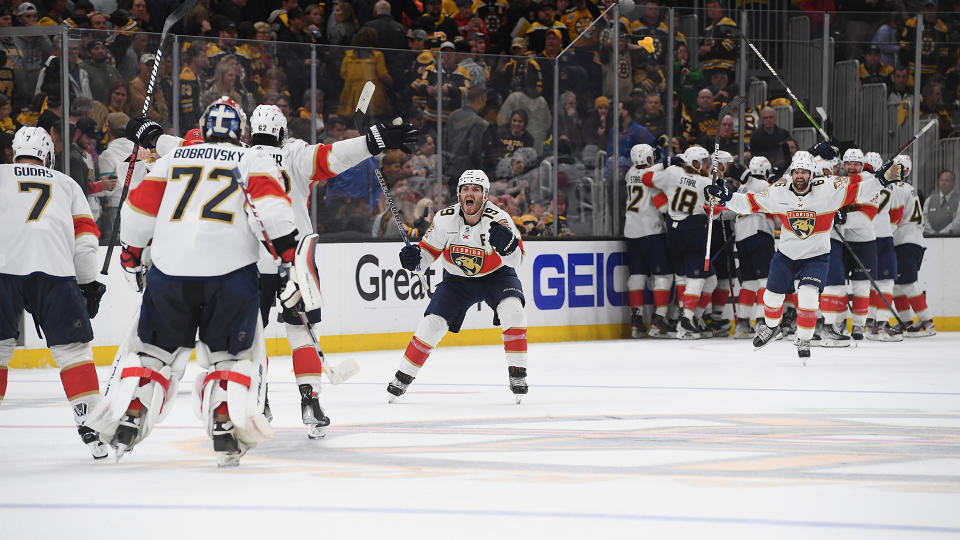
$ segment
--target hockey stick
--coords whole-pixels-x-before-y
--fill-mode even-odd
[[[913,145],[923,134],[937,124],[937,120],[931,120],[923,127],[908,141],[897,150],[893,157],[889,158],[892,160],[895,157],[900,154],[909,147]]]
[[[879,287],[866,268],[864,264],[844,237],[836,223],[834,223],[833,228],[838,235],[842,243],[849,254],[854,260],[861,270],[867,277],[873,289],[880,297],[888,308],[899,325],[902,331],[905,331],[907,327],[904,323],[895,309],[879,289]]]
[[[298,308],[297,314],[311,340],[313,346],[319,357],[323,359],[322,366],[323,370],[332,384],[340,384],[359,372],[359,366],[354,359],[348,359],[337,366],[326,361],[321,349],[303,310]],[[257,210],[251,195],[244,184],[240,182],[241,174],[238,167],[233,167],[232,172],[233,181],[237,184],[244,195],[246,203],[257,224],[265,245],[269,253],[275,261],[279,262],[280,258],[266,231],[264,224]]]
[[[186,0],[180,6],[167,16],[162,31],[152,70],[147,87],[141,117],[146,116],[150,106],[155,87],[162,54],[164,41],[172,26],[180,20],[196,6],[198,0]],[[125,178],[123,188],[113,223],[110,240],[101,270],[101,275],[107,275],[110,259],[118,238],[120,223],[120,214],[122,206],[128,195],[129,189],[139,150],[139,145],[137,141],[133,141],[134,143]],[[176,54],[177,50],[172,52]]]
[[[748,46],[756,55],[770,72],[784,88],[801,111],[827,142],[831,140],[824,129],[813,118],[807,111],[803,105],[790,88],[768,62],[766,59],[746,36],[738,29],[736,29],[737,32]]]
[[[366,112],[375,90],[375,84],[371,81],[367,81],[364,85],[357,103],[354,116],[354,126],[357,131],[362,130],[366,121]]]
[[[721,108],[718,117],[717,124],[718,128],[715,138],[714,150],[713,157],[719,152],[719,125],[724,117],[732,110],[744,104],[746,100],[744,96],[737,96]],[[710,211],[708,220],[707,241],[706,250],[704,260],[704,272],[709,271],[710,262],[710,254],[712,239],[712,233],[715,203],[711,197],[710,206]],[[717,174],[718,164],[716,159],[713,159],[711,174],[711,184],[717,184]]]

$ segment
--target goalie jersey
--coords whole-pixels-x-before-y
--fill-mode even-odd
[[[520,235],[509,214],[489,201],[485,201],[480,221],[473,227],[465,223],[459,203],[444,209],[435,215],[433,223],[425,234],[419,245],[421,249],[421,268],[425,268],[436,260],[441,258],[443,269],[452,275],[463,277],[480,277],[488,275],[505,266],[516,268],[522,263],[524,248],[521,239],[517,249],[506,256],[499,255],[489,243],[489,225],[494,220],[507,227],[516,238],[520,240]]]
[[[76,277],[79,283],[84,284],[94,281],[97,273],[96,257],[98,246],[99,231],[91,216],[89,204],[77,182],[60,172],[34,164],[0,164],[0,240],[0,274],[23,276],[38,272],[55,277]]]
[[[830,231],[832,227],[836,210],[844,206],[872,200],[881,189],[881,183],[873,176],[855,174],[849,177],[828,177],[814,179],[808,192],[801,196],[793,191],[792,183],[782,180],[775,183],[767,190],[757,193],[735,193],[726,206],[731,210],[743,214],[764,212],[771,215],[781,222],[782,226],[778,250],[792,260],[806,259],[830,253]]]
[[[247,214],[244,192],[233,174],[234,167],[239,169],[239,182],[244,182],[269,237],[273,239],[295,232],[294,215],[290,200],[283,187],[280,172],[273,158],[264,152],[227,143],[207,143],[177,148],[160,158],[136,189],[131,191],[121,213],[121,242],[143,248],[152,237],[152,257],[154,265],[166,275],[185,277],[206,277],[223,275],[257,262],[262,236],[259,225],[251,213]]]

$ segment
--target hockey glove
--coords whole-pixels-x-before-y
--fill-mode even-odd
[[[143,291],[145,284],[145,270],[142,264],[141,260],[144,248],[130,246],[123,244],[121,254],[121,264],[128,282],[133,290],[139,292]]]
[[[299,311],[303,311],[301,292],[293,274],[292,263],[281,263],[279,274],[281,281],[281,289],[279,294],[279,298],[284,308]]]
[[[416,143],[418,132],[411,124],[405,122],[398,116],[391,124],[378,123],[371,126],[367,129],[366,138],[367,147],[371,154],[375,156],[388,149],[399,149],[409,154],[415,153],[412,145]]]
[[[399,257],[401,266],[408,271],[412,271],[416,270],[420,263],[421,257],[421,248],[415,244],[403,246],[400,252]]]
[[[847,219],[847,213],[845,209],[840,209],[836,211],[834,219],[834,223],[838,225],[842,225],[846,223]]]
[[[89,283],[79,285],[80,290],[86,301],[87,313],[92,320],[97,314],[99,310],[100,302],[106,290],[106,286],[104,284],[94,281]]]
[[[140,117],[128,121],[125,131],[125,137],[143,147],[150,149],[155,148],[157,140],[163,133],[163,128],[156,122],[146,117]]]
[[[681,156],[677,155],[674,156],[669,159],[669,165],[682,167],[686,165],[686,163]]]
[[[715,199],[716,203],[722,205],[729,201],[733,195],[732,191],[724,185],[713,184],[704,188],[704,194],[707,199]]]
[[[496,221],[492,221],[489,227],[489,242],[496,252],[502,256],[506,256],[512,253],[519,246],[519,241],[512,233],[509,228]]]
[[[828,161],[836,158],[838,154],[838,149],[826,142],[820,142],[810,148],[809,152],[814,156],[818,156]]]
[[[874,173],[874,174],[884,187],[892,183],[903,181],[903,167],[891,160],[883,165],[878,171]]]

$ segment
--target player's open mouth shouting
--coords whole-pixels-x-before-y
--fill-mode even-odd
[[[474,215],[481,211],[482,206],[483,190],[479,185],[470,185],[462,186],[460,193],[460,200],[463,211],[466,215]]]

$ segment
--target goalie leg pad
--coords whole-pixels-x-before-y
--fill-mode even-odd
[[[302,300],[306,311],[311,311],[322,308],[323,299],[322,297],[320,276],[316,261],[316,247],[318,238],[318,234],[311,234],[301,239],[297,247],[293,269],[295,280],[300,290]]]

